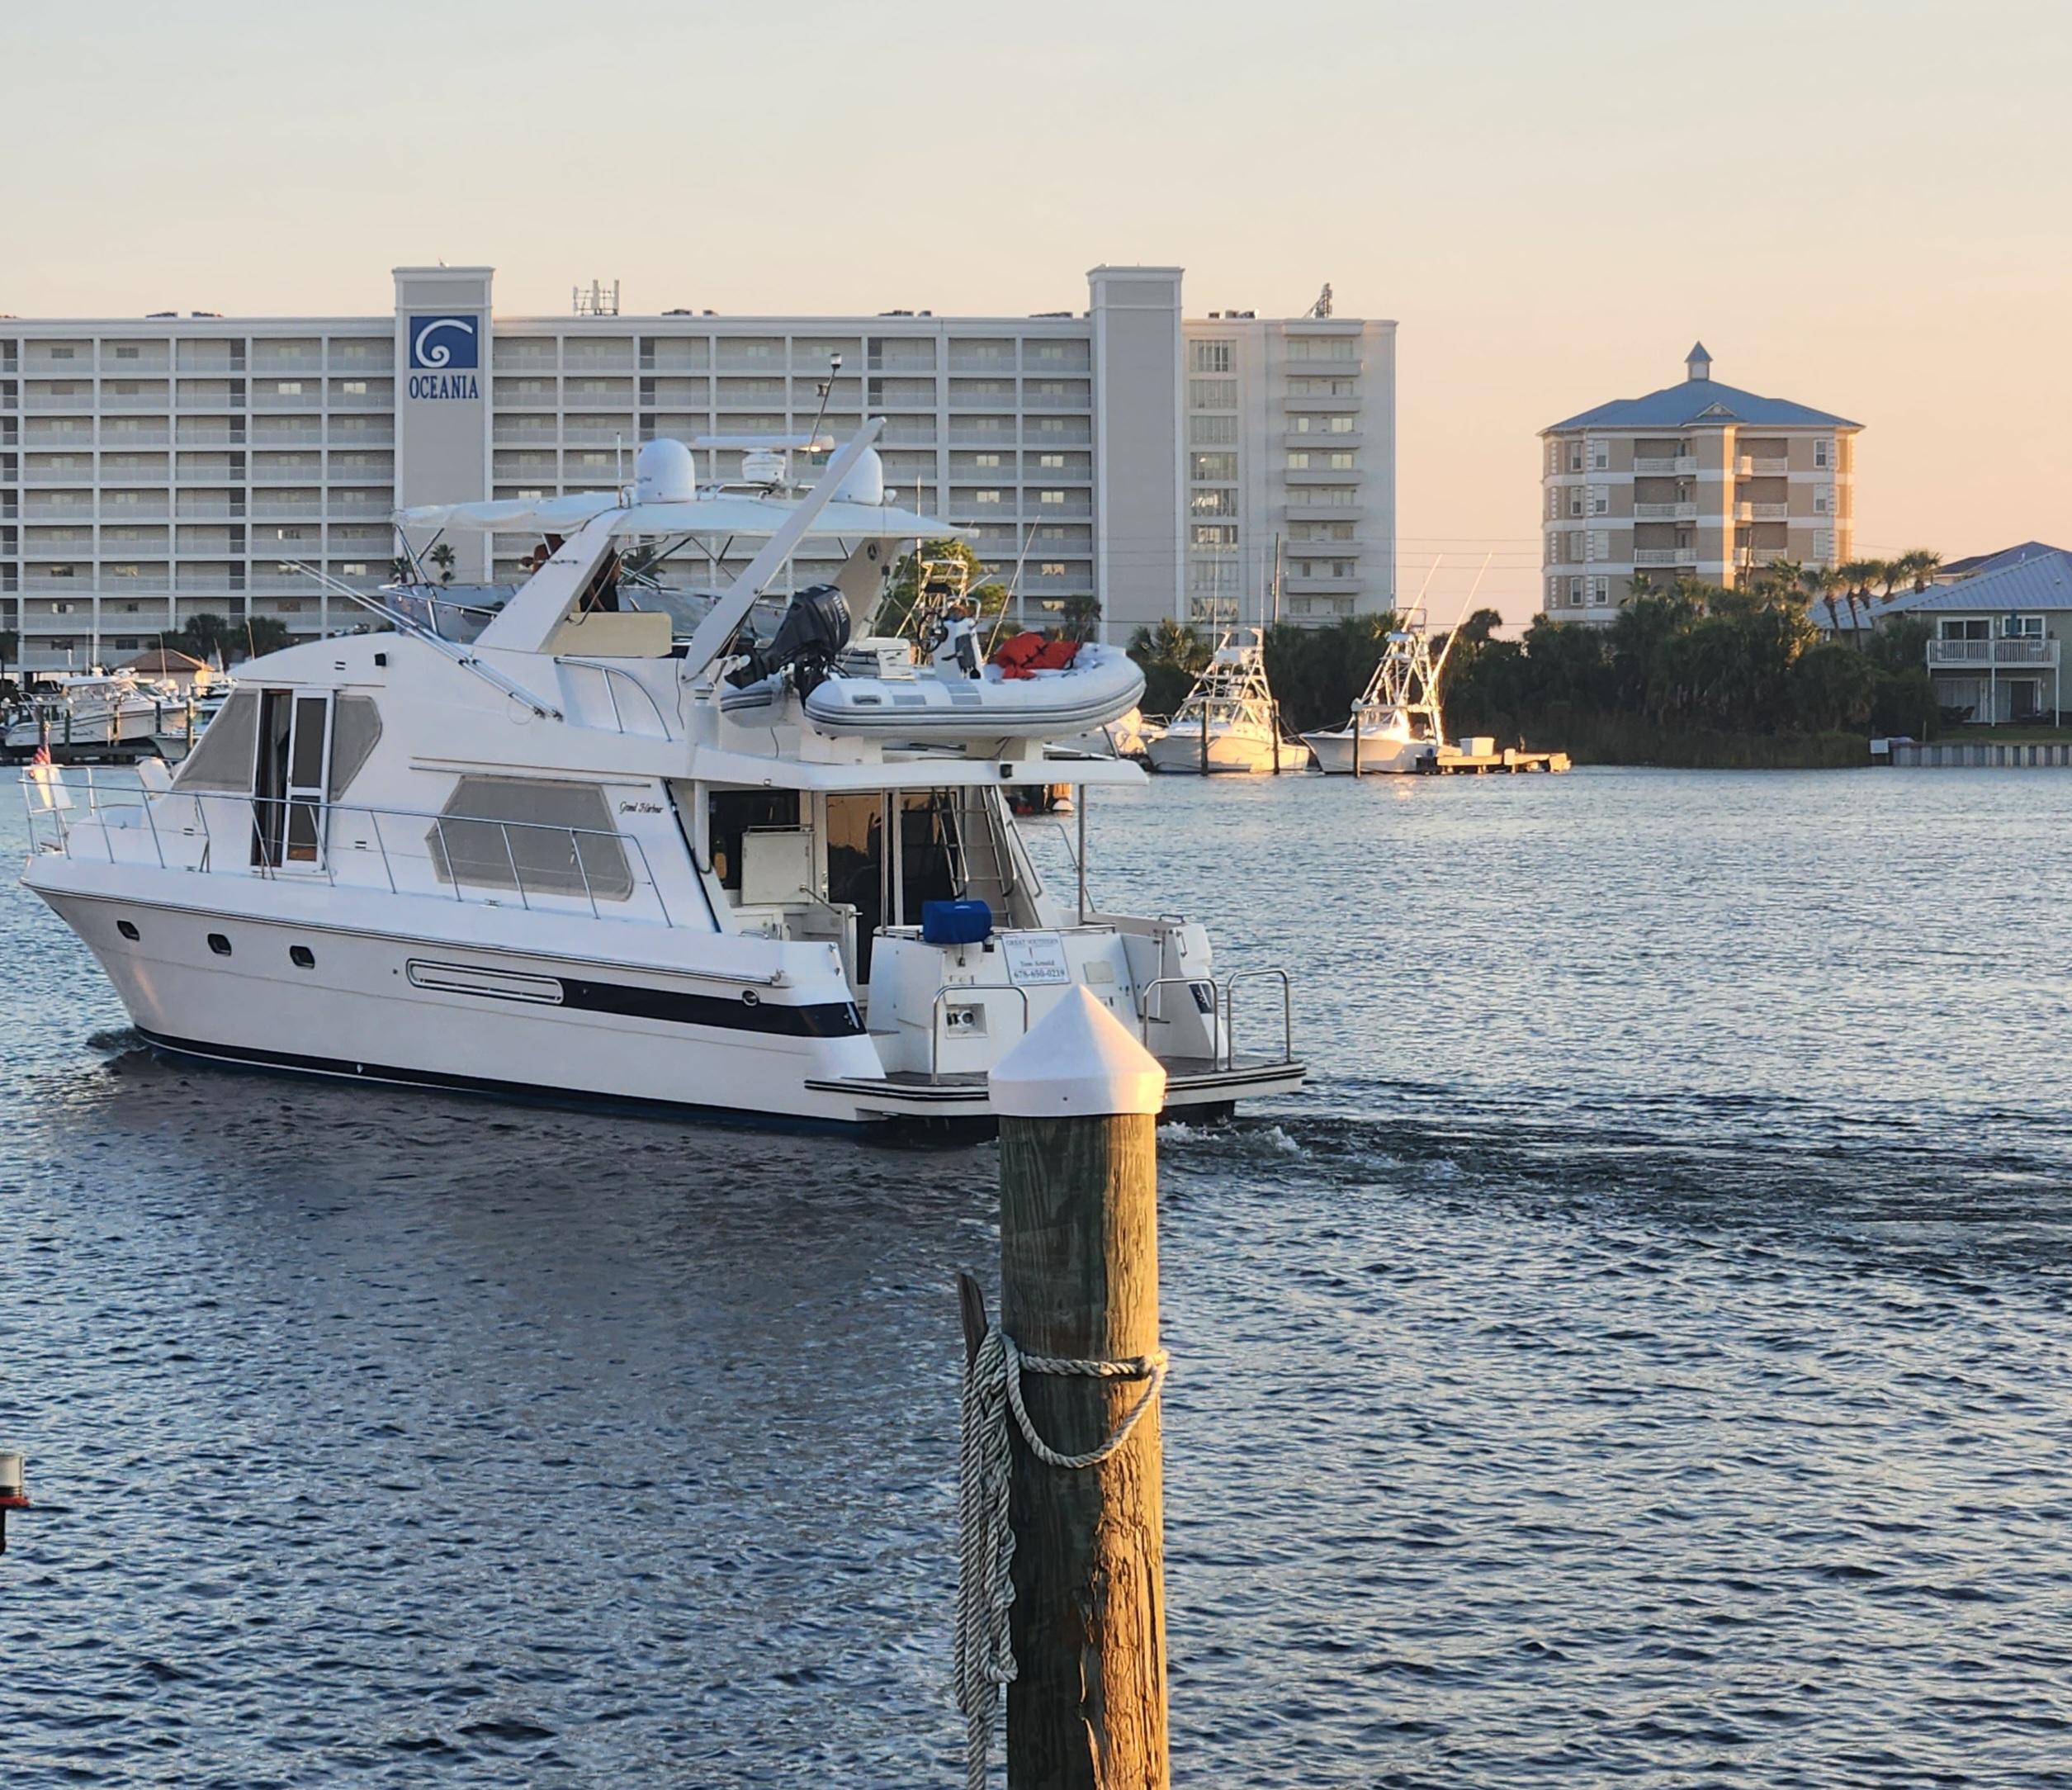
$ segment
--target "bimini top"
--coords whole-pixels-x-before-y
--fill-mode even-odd
[[[596,492],[539,500],[510,500],[417,506],[396,511],[395,520],[404,527],[572,535],[607,511],[617,510],[607,531],[614,536],[684,534],[754,537],[776,533],[800,506],[792,499],[703,493],[685,501],[629,503],[620,492]],[[942,538],[968,534],[971,529],[889,505],[835,501],[825,504],[811,527],[813,535],[854,537],[879,535]]]
[[[507,500],[415,506],[395,512],[397,523],[407,528],[540,533],[565,537],[575,534],[609,510],[618,512],[603,533],[611,535],[769,536],[779,533],[804,506],[797,498],[725,491],[697,485],[693,456],[684,443],[665,437],[644,443],[635,459],[635,483],[624,488],[547,498]],[[816,495],[817,509],[809,533],[815,536],[945,537],[971,531],[888,504],[881,460],[869,443],[882,424],[873,424],[845,460],[831,492]]]

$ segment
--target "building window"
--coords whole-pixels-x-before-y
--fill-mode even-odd
[[[1826,515],[1833,514],[1833,486],[1815,486],[1814,492],[1813,503],[1814,511],[1816,515]]]
[[[135,578],[140,575],[140,566],[135,563],[120,563],[107,566],[105,569],[110,576],[118,578]]]
[[[77,356],[75,348],[70,345],[59,345],[52,347],[51,354],[52,360],[72,360]]]
[[[1346,471],[1354,470],[1355,456],[1351,451],[1336,451],[1328,455],[1328,464],[1331,470]]]
[[[140,357],[140,351],[136,345],[116,345],[112,348],[112,358],[117,360],[138,360]]]
[[[1573,473],[1584,471],[1584,444],[1580,441],[1569,443],[1568,470]]]
[[[1190,496],[1190,509],[1196,517],[1229,517],[1236,514],[1236,494],[1233,490],[1211,489],[1194,491]]]
[[[281,395],[300,395],[303,391],[302,381],[282,380],[276,382],[277,393]]]
[[[1608,470],[1609,463],[1608,444],[1601,441],[1592,441],[1587,443],[1587,456],[1590,469],[1597,471]]]
[[[1041,575],[1047,577],[1062,577],[1067,575],[1067,566],[1064,562],[1046,561],[1041,563],[1040,569]]]
[[[1592,515],[1605,515],[1609,514],[1609,489],[1604,486],[1592,486],[1588,488],[1588,513]]]
[[[1290,451],[1286,457],[1286,470],[1295,471],[1308,470],[1311,465],[1311,457],[1308,452],[1302,451]]]
[[[1588,602],[1591,606],[1606,606],[1609,602],[1608,580],[1606,576],[1597,575],[1588,579]]]
[[[1001,463],[1001,455],[996,452],[985,452],[974,455],[974,463],[978,467],[986,469],[998,469]]]
[[[1196,452],[1190,455],[1190,477],[1198,481],[1234,481],[1237,476],[1237,456],[1230,452]]]
[[[1211,379],[1196,378],[1189,381],[1189,407],[1196,410],[1235,410],[1237,404],[1237,383],[1234,379]]]
[[[982,489],[974,493],[974,502],[985,504],[998,504],[1001,500],[1001,491],[996,489]]]
[[[1568,514],[1572,517],[1580,517],[1584,514],[1585,491],[1583,486],[1568,488]]]
[[[1233,343],[1228,340],[1201,340],[1190,343],[1190,371],[1198,373],[1227,374],[1232,371]]]
[[[298,526],[281,528],[276,531],[277,540],[300,540],[304,538],[304,529]]]
[[[1218,550],[1235,547],[1238,533],[1236,526],[1229,524],[1194,524],[1191,531],[1191,544],[1197,548]]]
[[[368,382],[363,380],[348,380],[342,382],[342,391],[346,395],[363,396],[368,394]]]
[[[1048,505],[1062,505],[1066,500],[1066,493],[1062,490],[1043,490],[1039,494],[1039,503]]]
[[[1823,438],[1815,440],[1814,447],[1814,462],[1816,469],[1828,469],[1833,464],[1833,442],[1830,439]]]
[[[1288,351],[1290,358],[1312,361],[1336,361],[1355,362],[1360,358],[1360,343],[1357,338],[1348,336],[1290,336],[1288,339]]]
[[[1237,418],[1231,415],[1198,415],[1190,419],[1190,440],[1192,444],[1202,446],[1234,445],[1237,439]]]
[[[1048,470],[1063,470],[1066,464],[1065,457],[1061,453],[1043,453],[1038,457],[1039,468]]]
[[[345,562],[341,569],[343,575],[350,576],[363,576],[367,575],[367,566],[366,562]]]

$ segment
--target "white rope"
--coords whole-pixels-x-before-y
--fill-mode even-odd
[[[955,1629],[955,1693],[967,1726],[967,1790],[986,1790],[989,1744],[1001,1689],[1017,1676],[1010,1630],[1014,1541],[1009,1522],[1010,1413],[1034,1456],[1052,1467],[1079,1470],[1104,1461],[1121,1447],[1159,1395],[1168,1369],[1165,1352],[1119,1361],[1025,1355],[998,1327],[989,1328],[967,1370],[963,1393],[960,1456],[960,1570]],[[1145,1391],[1106,1440],[1086,1453],[1066,1456],[1053,1449],[1037,1432],[1023,1403],[1023,1372],[1095,1378],[1146,1380]]]

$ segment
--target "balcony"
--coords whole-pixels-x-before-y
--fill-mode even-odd
[[[1771,502],[1760,503],[1740,502],[1735,505],[1735,519],[1739,523],[1789,521],[1789,506],[1787,503]]]
[[[1634,519],[1679,521],[1696,519],[1699,506],[1694,502],[1649,503],[1635,502],[1633,512]]]
[[[2027,637],[2002,637],[1982,640],[1935,640],[1927,644],[1927,664],[1931,670],[1968,669],[1975,670],[2012,667],[2055,669],[2060,662],[2060,643],[2057,640]]]
[[[1735,466],[1736,476],[1741,477],[1783,475],[1790,471],[1789,457],[1757,457],[1743,456],[1738,458]]]
[[[1697,459],[1693,455],[1672,457],[1636,457],[1632,467],[1636,475],[1668,475],[1695,473],[1699,470]]]
[[[1697,550],[1694,547],[1636,548],[1633,555],[1633,564],[1637,566],[1695,566],[1698,562]]]

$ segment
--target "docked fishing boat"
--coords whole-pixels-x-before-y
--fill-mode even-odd
[[[1301,735],[1319,769],[1330,774],[1413,774],[1431,768],[1445,741],[1440,694],[1440,678],[1457,629],[1450,634],[1435,661],[1426,628],[1413,626],[1390,631],[1374,675],[1341,727]]]
[[[168,720],[182,712],[186,698],[169,687],[147,683],[125,673],[95,671],[40,676],[8,713],[1,740],[9,757],[21,758],[46,746],[57,761],[135,755],[155,751],[155,736]]]
[[[1047,739],[1128,711],[1138,682],[1100,650],[1012,679],[989,670],[967,633],[919,656],[867,631],[898,542],[958,532],[886,503],[869,424],[801,496],[700,490],[681,443],[648,443],[631,487],[597,495],[404,511],[404,528],[538,531],[545,551],[522,585],[361,592],[381,629],[296,646],[240,666],[239,686],[173,774],[147,763],[140,787],[41,767],[28,779],[35,845],[24,879],[94,950],[147,1041],[177,1055],[330,1076],[813,1128],[990,1123],[990,1067],[1073,985],[1090,988],[1165,1062],[1169,1106],[1200,1115],[1299,1087],[1284,972],[1248,968],[1218,978],[1204,928],[1185,918],[1106,912],[1090,894],[1083,847],[1088,793],[1142,780],[1124,760],[1049,761]],[[627,569],[632,543],[709,542],[759,540],[754,561],[694,622],[672,616]],[[1016,826],[1005,793],[1065,775],[1078,793],[1080,850],[1054,864]],[[837,541],[846,556],[835,583],[793,593],[766,637],[748,625],[758,601],[807,538]]]
[[[1293,757],[1293,748],[1283,746],[1277,705],[1271,696],[1264,664],[1263,637],[1259,628],[1246,627],[1234,629],[1223,637],[1191,691],[1162,732],[1145,740],[1145,750],[1152,767],[1159,772],[1204,774],[1269,773],[1280,767],[1284,752]]]
[[[176,694],[164,711],[162,724],[152,737],[159,755],[169,764],[177,764],[192,751],[204,729],[220,712],[234,686],[230,680],[220,677],[206,688],[192,690],[182,698]]]

